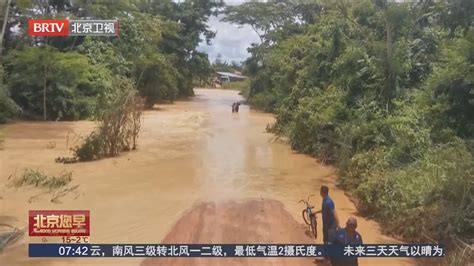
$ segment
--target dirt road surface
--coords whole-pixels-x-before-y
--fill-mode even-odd
[[[91,243],[154,243],[180,241],[191,243],[213,241],[225,243],[254,241],[275,242],[281,241],[311,243],[306,235],[301,216],[302,205],[296,202],[308,195],[318,193],[320,185],[327,184],[342,222],[354,214],[359,220],[359,230],[366,243],[397,243],[398,241],[383,234],[378,223],[359,216],[353,204],[341,189],[335,187],[334,169],[320,165],[313,158],[293,152],[289,146],[264,131],[266,125],[275,121],[272,115],[254,111],[243,105],[238,113],[231,113],[231,103],[241,99],[236,91],[204,89],[197,89],[193,99],[160,106],[145,112],[138,150],[126,153],[118,157],[91,162],[71,164],[56,164],[54,157],[71,155],[69,149],[80,142],[82,137],[92,130],[94,123],[90,121],[66,122],[18,122],[1,127],[7,137],[0,153],[0,222],[20,227],[26,227],[29,209],[85,209],[91,211]],[[42,241],[38,238],[26,236],[0,254],[0,265],[141,265],[154,265],[160,261],[135,258],[117,259],[27,258],[27,244]],[[39,169],[47,174],[56,175],[64,171],[73,171],[73,179],[69,186],[79,185],[78,189],[51,202],[54,192],[33,187],[14,188],[7,186],[9,177],[22,174],[25,168]],[[366,259],[360,260],[360,265],[417,265],[413,259]],[[272,259],[264,262],[274,265],[314,265],[313,260],[276,261]],[[261,265],[263,261],[228,259],[218,265]],[[166,265],[209,265],[203,260],[166,261]],[[313,205],[320,206],[321,198],[317,196],[311,199]],[[320,226],[317,234],[322,235]]]
[[[164,239],[162,243],[222,243],[227,244],[250,243],[263,243],[278,244],[282,243],[305,244],[313,244],[313,240],[305,234],[306,227],[296,221],[284,208],[283,204],[274,200],[252,199],[239,202],[231,201],[216,203],[202,203],[192,209],[180,219]],[[176,259],[167,258],[163,259],[146,259],[141,266],[168,265],[310,265],[315,260],[310,258],[300,259],[296,258],[286,259],[272,259],[262,258],[252,259],[230,258],[218,259],[214,258],[208,259],[197,258],[191,259]]]

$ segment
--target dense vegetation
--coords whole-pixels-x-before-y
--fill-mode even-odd
[[[253,2],[226,8],[226,20],[234,23],[251,25],[263,40],[249,49],[252,55],[246,62],[246,73],[251,79],[248,101],[251,105],[277,114],[277,121],[270,130],[287,138],[294,149],[318,157],[321,161],[337,165],[340,183],[352,192],[360,201],[361,210],[382,222],[386,231],[412,241],[438,241],[463,248],[474,239],[474,201],[473,197],[474,167],[474,31],[473,23],[474,2],[469,0],[449,1],[390,2],[389,1],[281,1],[265,4]]]
[[[116,156],[123,151],[127,151],[136,149],[137,141],[141,127],[141,116],[144,103],[142,98],[138,96],[136,91],[128,91],[121,94],[114,102],[111,108],[104,108],[100,113],[98,127],[86,137],[83,143],[73,149],[74,157],[65,159],[60,158],[55,161],[65,163],[79,161],[87,161]]]
[[[246,80],[240,81],[226,82],[222,84],[222,88],[224,89],[228,89],[237,90],[241,92],[240,94],[245,96],[248,91],[249,84],[249,80],[247,78]]]
[[[2,30],[0,38],[1,65],[0,70],[0,123],[16,116],[49,120],[71,120],[97,117],[101,115],[101,109],[114,104],[123,91],[136,90],[144,97],[146,106],[150,107],[158,101],[168,101],[193,94],[192,86],[194,80],[208,80],[212,69],[206,54],[198,52],[196,48],[203,39],[209,41],[216,34],[209,30],[206,23],[216,4],[209,0],[193,3],[189,1],[178,3],[170,0],[160,1],[134,0],[105,1],[97,0],[90,1],[74,0],[12,0],[0,2],[0,25]],[[120,22],[120,37],[27,37],[27,20],[33,18],[66,18],[81,19],[111,19],[118,18]]]

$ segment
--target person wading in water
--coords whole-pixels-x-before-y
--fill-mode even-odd
[[[240,102],[234,102],[232,105],[232,112],[235,113],[239,111]]]
[[[238,112],[239,111],[240,103],[241,102],[236,102],[235,105],[235,112]]]

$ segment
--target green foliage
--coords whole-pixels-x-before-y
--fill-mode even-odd
[[[292,120],[288,128],[288,134],[292,148],[302,151],[306,153],[318,156],[326,161],[332,161],[334,154],[333,148],[338,146],[336,134],[333,125],[348,118],[348,111],[345,107],[344,102],[344,91],[331,86],[325,90],[313,90],[313,93],[309,96],[304,97],[300,99],[298,107],[292,113]]]
[[[145,98],[147,107],[151,107],[158,101],[171,101],[179,97],[193,95],[193,80],[202,83],[208,81],[213,73],[207,54],[196,51],[199,43],[204,40],[208,42],[216,35],[207,24],[208,18],[221,4],[210,0],[194,2],[188,1],[181,3],[169,0],[163,1],[120,0],[116,1],[32,1],[12,1],[5,35],[6,77],[9,81],[8,88],[0,87],[0,107],[0,122],[14,115],[19,110],[9,98],[9,91],[14,102],[23,109],[23,113],[26,117],[56,120],[69,120],[96,117],[100,104],[105,104],[118,95],[114,86],[132,83],[133,87]],[[91,19],[116,18],[120,20],[120,38],[88,37],[39,37],[31,38],[26,35],[26,28],[18,25],[25,25],[28,19],[39,18],[58,18]],[[15,31],[7,30],[15,27]]]
[[[394,233],[399,234],[416,241],[424,241],[424,235],[432,236],[445,243],[453,243],[456,236],[467,236],[472,235],[472,223],[474,219],[474,205],[472,195],[472,189],[474,174],[472,170],[474,165],[472,155],[466,151],[462,140],[448,145],[431,147],[424,152],[421,158],[404,168],[396,167],[386,168],[380,165],[371,167],[371,171],[366,172],[366,180],[357,187],[356,194],[367,207],[367,211],[373,214],[387,225],[387,229]],[[382,158],[391,157],[387,152],[376,155]],[[419,217],[440,217],[437,219],[428,219],[420,221]],[[380,164],[380,159],[374,158],[371,163]]]
[[[461,33],[465,33],[471,26],[472,28],[474,9],[474,2],[467,0],[459,0],[455,1],[445,1],[440,4],[438,8],[444,11],[439,13],[439,17],[441,24],[449,30],[451,35],[454,35],[457,31],[461,31]]]
[[[428,77],[426,84],[427,89],[431,95],[430,104],[435,106],[433,116],[439,127],[447,126],[455,131],[460,136],[470,138],[474,138],[474,36],[474,28],[466,38],[458,38],[447,40],[443,43],[441,53],[439,60],[434,66],[433,74]]]
[[[78,52],[87,56],[93,65],[98,65],[96,64],[104,65],[108,69],[112,71],[112,73],[120,75],[128,75],[131,71],[132,66],[133,68],[132,62],[126,60],[122,53],[121,53],[114,47],[113,43],[109,42],[102,41],[99,39],[95,39],[91,37],[86,37],[84,41],[78,48]]]
[[[141,126],[141,116],[144,103],[141,97],[138,96],[135,90],[123,91],[109,106],[103,106],[103,110],[100,116],[98,127],[85,138],[83,143],[73,149],[74,153],[74,158],[80,161],[88,161],[100,159],[106,157],[116,156],[121,152],[136,149],[138,136]],[[72,161],[61,159],[57,161]]]
[[[416,241],[436,240],[454,246],[460,239],[466,242],[473,238],[474,208],[472,187],[474,178],[473,137],[474,119],[474,32],[470,12],[472,5],[469,1],[427,2],[413,4],[382,1],[341,1],[337,2],[325,1],[322,9],[313,9],[312,22],[293,21],[300,14],[292,9],[298,2],[274,12],[277,4],[268,5],[249,3],[227,9],[227,20],[239,24],[249,24],[261,34],[262,43],[249,48],[252,56],[246,62],[247,74],[250,78],[250,89],[247,99],[252,106],[277,113],[277,122],[269,129],[274,133],[286,136],[294,149],[317,157],[323,162],[337,165],[341,184],[352,191],[360,200],[360,209],[383,223],[386,230]],[[286,12],[286,19],[278,17]]]
[[[152,107],[158,100],[173,100],[180,95],[178,88],[177,71],[169,62],[167,58],[155,53],[156,55],[143,59],[143,63],[139,64],[137,71],[140,71],[138,85],[140,93],[146,100],[146,107]]]
[[[85,138],[81,146],[76,147],[74,150],[74,157],[81,161],[90,161],[99,159],[105,157],[105,153],[104,149],[105,145],[105,137],[98,132],[94,131]]]
[[[277,39],[278,34],[274,33],[288,25],[295,26],[297,21],[311,24],[315,22],[315,16],[322,11],[322,6],[316,2],[310,3],[306,1],[276,1],[264,2],[251,1],[240,5],[228,5],[225,10],[226,17],[222,20],[241,25],[247,24],[251,26],[263,42],[271,41]]]
[[[43,119],[60,120],[66,120],[86,118],[92,115],[94,111],[94,104],[90,105],[94,98],[99,96],[102,92],[98,88],[97,80],[93,80],[96,73],[101,71],[100,67],[91,65],[87,57],[76,53],[62,53],[48,47],[36,48],[31,48],[11,52],[8,59],[7,67],[10,71],[9,86],[13,88],[11,97],[22,109],[25,115],[29,117],[37,118],[44,115]]]
[[[58,176],[49,176],[38,170],[29,169],[25,169],[24,173],[20,176],[16,176],[11,180],[9,185],[16,187],[19,187],[27,185],[33,185],[37,187],[52,188],[58,188],[67,185],[72,179],[72,172],[66,172],[62,173]]]
[[[191,58],[188,63],[190,67],[194,72],[194,77],[193,75],[194,80],[199,82],[202,83],[208,83],[210,79],[215,73],[215,72],[210,63],[207,54],[199,52],[195,52]]]
[[[99,18],[111,18],[115,17],[120,14],[128,12],[132,12],[137,10],[135,3],[138,1],[122,0],[116,0],[112,1],[104,0],[95,0],[93,1],[85,1],[85,3],[81,4],[81,8],[86,9],[88,13],[93,15]],[[61,2],[61,0],[55,2]]]
[[[278,102],[279,98],[275,92],[273,91],[267,91],[260,93],[250,97],[251,96],[248,97],[247,102],[251,105],[266,112],[274,112],[277,107]]]
[[[162,40],[158,45],[161,52],[165,54],[170,66],[165,71],[175,78],[176,82],[177,92],[176,96],[192,96],[193,92],[192,88],[194,80],[206,80],[210,78],[211,72],[210,63],[203,53],[197,52],[197,47],[201,41],[209,42],[215,36],[215,32],[211,31],[207,23],[209,16],[215,13],[215,8],[220,7],[222,3],[208,0],[200,1],[184,1],[176,4],[176,1],[167,0],[163,1],[144,2],[139,5],[141,10],[152,15],[163,17],[162,30]],[[173,95],[169,89],[166,97]],[[165,80],[168,82],[175,82],[171,80]],[[170,97],[164,100],[174,99]]]
[[[18,105],[10,98],[10,93],[8,88],[4,82],[4,74],[3,69],[0,65],[0,123],[4,123],[9,119],[13,118],[20,113],[20,109]]]
[[[249,81],[247,78],[246,80],[240,81],[231,82],[227,82],[222,85],[222,88],[225,89],[238,90],[241,94],[245,96],[248,92],[249,88]]]
[[[240,70],[241,67],[235,62],[232,63],[234,64],[230,64],[227,62],[222,60],[222,55],[219,53],[218,52],[216,60],[213,62],[212,67],[213,72],[233,72],[233,70]]]

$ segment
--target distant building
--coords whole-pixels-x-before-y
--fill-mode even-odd
[[[217,74],[218,78],[221,83],[237,81],[241,81],[247,79],[247,77],[241,75],[228,72],[217,72]],[[234,71],[237,72],[239,71]]]
[[[241,71],[240,71],[233,69],[232,73],[236,75],[242,75]]]

